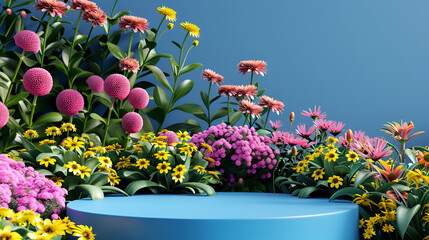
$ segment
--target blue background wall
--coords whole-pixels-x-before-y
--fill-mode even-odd
[[[131,10],[133,15],[148,18],[151,27],[156,27],[162,18],[155,8],[164,5],[177,11],[178,20],[173,30],[166,33],[160,42],[158,52],[166,52],[174,54],[178,58],[179,51],[169,41],[174,40],[180,42],[186,33],[178,24],[183,21],[189,21],[201,27],[200,45],[191,51],[188,62],[201,62],[205,66],[185,77],[196,81],[191,95],[182,102],[199,101],[199,90],[207,90],[208,82],[200,79],[201,69],[210,68],[223,75],[227,84],[248,84],[249,76],[238,73],[236,65],[241,60],[264,60],[269,64],[266,77],[257,77],[261,87],[268,89],[267,95],[284,102],[286,106],[283,114],[278,117],[287,124],[290,110],[297,114],[297,122],[311,123],[306,117],[300,115],[300,111],[319,104],[328,115],[328,119],[346,122],[346,129],[363,129],[370,137],[383,136],[390,140],[387,135],[379,131],[383,124],[389,121],[413,120],[418,130],[425,130],[427,134],[416,137],[412,144],[427,145],[429,130],[427,99],[429,72],[429,17],[427,13],[429,2],[425,0],[406,1],[402,0],[322,0],[275,0],[267,1],[245,0],[222,0],[212,1],[190,0],[170,0],[160,1],[138,0],[120,0],[116,10]],[[94,0],[109,16],[113,4],[113,0]],[[174,116],[170,116],[169,123],[190,118],[188,114],[176,112]],[[78,13],[68,13],[65,20],[72,20],[77,17]],[[163,61],[160,66],[169,73],[169,65]],[[82,32],[86,33],[90,24],[83,24]],[[128,42],[128,36],[124,36],[124,50]],[[102,28],[96,27],[100,33]]]

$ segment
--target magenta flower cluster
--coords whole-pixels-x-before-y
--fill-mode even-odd
[[[271,177],[270,171],[274,168],[277,162],[274,155],[279,154],[279,150],[274,150],[270,147],[271,141],[267,136],[259,136],[254,128],[232,126],[228,126],[224,123],[212,127],[205,131],[194,135],[191,140],[198,148],[202,150],[201,143],[206,143],[212,147],[213,153],[206,155],[214,160],[214,167],[218,168],[225,176],[229,177],[224,179],[230,187],[236,179],[246,178],[246,176],[257,175],[263,179]],[[240,169],[245,170],[240,172]],[[241,173],[241,175],[235,175]]]
[[[54,183],[53,181],[49,180],[43,175],[37,172],[31,167],[25,167],[25,163],[9,159],[6,155],[2,154],[0,157],[0,207],[4,207],[13,209],[17,211],[32,209],[36,212],[41,214],[41,217],[48,218],[57,219],[59,214],[65,207],[65,195],[67,194],[67,190],[62,188]]]

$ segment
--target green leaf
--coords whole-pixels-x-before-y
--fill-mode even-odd
[[[15,25],[14,24],[15,32],[16,33],[18,33],[26,28],[25,23],[23,19],[19,14],[16,18]]]
[[[242,115],[242,112],[241,111],[238,111],[234,112],[232,115],[231,113],[230,120],[230,125],[235,125],[240,119]]]
[[[65,44],[65,41],[59,40],[61,41],[56,41],[51,43],[47,46],[45,51],[47,52],[50,51],[54,50],[60,47],[64,44]]]
[[[361,170],[357,173],[354,184],[354,187],[358,187],[360,185],[366,180],[370,178],[372,178],[372,176],[376,174],[376,172],[372,172],[368,170],[364,169],[362,170]]]
[[[27,5],[33,4],[34,2],[34,0],[29,0],[25,1],[19,2],[9,7],[11,8],[15,8]]]
[[[175,102],[188,94],[192,89],[194,85],[194,82],[191,80],[184,80],[177,88],[173,93],[172,98],[172,104],[173,106]]]
[[[139,180],[137,181],[132,182],[126,187],[125,191],[128,195],[132,196],[133,195],[138,191],[145,188],[149,188],[151,191],[154,190],[161,190],[162,192],[166,192],[167,190],[164,186],[154,182],[146,180]]]
[[[91,113],[90,116],[92,118],[100,121],[104,123],[105,124],[106,124],[106,120],[96,113]]]
[[[167,93],[160,87],[158,86],[156,86],[154,90],[154,99],[158,106],[162,108],[165,112],[168,112],[169,105],[169,101]]]
[[[418,164],[418,161],[416,157],[415,151],[414,151],[411,149],[405,149],[405,152],[408,157],[409,157],[413,164]]]
[[[355,194],[361,194],[365,193],[362,189],[358,188],[350,187],[346,187],[344,188],[339,190],[334,193],[330,198],[330,200],[332,200],[339,197],[346,196],[354,197]]]
[[[76,186],[75,190],[77,191],[84,192],[88,193],[90,196],[92,200],[101,200],[104,198],[104,194],[102,189],[98,186],[86,184],[83,184]]]
[[[170,41],[181,50],[182,48],[180,44],[174,41]]]
[[[148,68],[155,76],[159,83],[161,83],[161,84],[172,92],[173,92],[173,90],[168,81],[165,75],[158,67],[151,65],[147,65],[146,68]]]
[[[217,119],[224,117],[227,115],[228,115],[228,109],[225,107],[219,109],[214,112],[211,118],[211,122],[212,122]]]
[[[181,70],[179,74],[179,75],[183,75],[184,74],[192,71],[197,69],[198,68],[202,66],[202,64],[198,63],[193,63],[191,64],[190,64],[186,66],[182,69]]]
[[[410,208],[403,206],[399,206],[397,209],[396,217],[397,227],[399,234],[401,237],[403,239],[407,231],[409,225],[414,216],[417,214],[420,208],[420,204],[418,204],[412,208]]]
[[[317,187],[311,186],[310,187],[306,187],[302,189],[301,190],[298,195],[299,198],[307,198],[312,193],[319,190]]]
[[[127,56],[127,55],[124,50],[123,50],[118,46],[112,43],[108,42],[107,41],[107,45],[110,52],[114,57],[120,60],[126,58]]]
[[[28,98],[29,94],[28,92],[21,92],[11,98],[7,101],[6,106],[9,108],[17,104],[18,104],[18,102],[25,99],[26,98]]]
[[[63,118],[61,114],[57,112],[49,112],[40,117],[34,122],[33,126],[35,126],[41,124],[54,122],[58,122],[62,121]]]
[[[209,97],[207,93],[203,91],[201,91],[200,94],[202,100],[205,106],[208,108],[210,104]]]
[[[115,14],[116,15],[112,18],[114,19],[118,19],[123,16],[128,14],[132,12],[126,10],[125,11],[121,11]]]
[[[173,79],[177,79],[178,72],[179,70],[179,66],[176,61],[175,62],[173,55],[170,59],[170,63],[171,71],[173,78]]]
[[[257,132],[259,136],[264,136],[270,134],[271,132],[265,129],[261,129],[257,130]]]
[[[112,186],[101,186],[100,188],[102,189],[104,193],[120,193],[126,195],[124,196],[129,196],[126,192],[119,188]]]
[[[334,170],[335,175],[342,176],[348,175],[347,174],[351,171],[350,170],[348,167],[341,165],[337,166],[336,167],[335,165]]]
[[[188,113],[195,114],[205,114],[204,110],[200,105],[192,103],[187,103],[180,105],[173,108],[172,111],[175,110],[180,110]]]
[[[195,182],[186,182],[188,183],[183,183],[176,186],[174,187],[177,188],[184,188],[189,187],[193,188],[198,189],[204,192],[209,196],[215,196],[215,190],[210,186],[206,184]]]

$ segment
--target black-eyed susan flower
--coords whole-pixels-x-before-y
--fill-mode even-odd
[[[218,180],[220,180],[220,179],[217,172],[212,171],[208,171],[209,174],[213,176]]]
[[[37,131],[35,130],[30,130],[32,129],[25,131],[23,135],[24,138],[29,139],[38,138],[39,136]]]
[[[292,169],[296,171],[296,173],[304,173],[306,168],[307,168],[308,164],[306,161],[301,161]]]
[[[56,161],[56,159],[48,157],[44,157],[44,158],[37,160],[38,161],[40,165],[45,165],[46,169],[51,163],[51,165],[55,165]]]
[[[64,167],[69,169],[69,172],[71,172],[75,175],[79,175],[78,176],[81,174],[80,167],[82,166],[75,161],[71,161],[66,164],[64,164]]]
[[[348,161],[355,163],[356,161],[359,157],[357,153],[352,150],[350,150],[346,156]]]
[[[12,228],[10,226],[6,226],[2,229],[0,229],[0,239],[20,240],[22,239],[21,235],[20,234],[16,232],[12,232]]]
[[[303,160],[307,162],[308,163],[310,161],[314,160],[314,159],[313,155],[308,155],[306,156],[305,156]]]
[[[396,219],[396,211],[394,210],[390,211],[386,210],[387,211],[381,211],[384,215],[385,219],[389,221],[392,221]]]
[[[49,219],[45,219],[37,224],[38,231],[36,232],[39,233],[45,236],[51,237],[51,238],[58,235],[65,235],[65,230],[67,229],[67,225],[62,222],[63,221],[58,221]]]
[[[76,150],[84,149],[84,142],[79,139],[81,138],[77,137],[72,138],[70,137],[66,139],[63,144],[64,145],[71,151]]]
[[[159,151],[153,155],[159,160],[167,160],[170,155],[167,151],[163,150],[162,150],[160,151]]]
[[[0,218],[10,218],[12,217],[14,213],[12,209],[7,208],[3,207],[0,207]]]
[[[200,37],[200,33],[199,32],[200,28],[197,26],[193,24],[188,22],[184,22],[183,24],[183,22],[180,24],[183,29],[189,32],[189,35],[193,36],[191,37],[196,37],[196,38]]]
[[[190,138],[191,140],[191,138],[188,133],[187,131],[182,132],[182,131],[179,130],[176,134],[177,134],[177,136],[182,142],[184,141],[188,141]]]
[[[330,144],[328,145],[327,145],[325,149],[327,149],[329,151],[333,151],[337,150],[336,146],[334,144]]]
[[[88,168],[85,166],[80,166],[81,167],[79,169],[81,173],[80,176],[83,180],[85,177],[89,177],[92,170]]]
[[[197,170],[198,173],[201,174],[206,173],[206,169],[204,167],[197,165],[198,166],[194,166],[194,168],[192,169]]]
[[[175,22],[176,20],[176,11],[173,10],[173,9],[163,6],[162,7],[158,7],[157,10],[160,13],[158,14],[164,15],[167,20],[170,21]]]
[[[88,149],[91,151],[95,151],[101,153],[105,153],[107,152],[105,147],[97,146],[99,147],[93,147]]]
[[[185,172],[187,172],[187,168],[186,170],[185,165],[181,164],[177,165],[173,170],[175,172],[179,172],[183,174]]]
[[[96,156],[96,153],[92,151],[87,151],[83,153],[83,157],[86,158],[91,158]]]
[[[150,161],[144,158],[140,159],[139,158],[136,162],[135,166],[136,166],[140,169],[145,168],[143,169],[147,169],[150,164]]]
[[[324,168],[320,169],[316,169],[313,173],[312,176],[314,179],[316,181],[320,179],[324,179],[323,178],[324,173],[325,175]]]
[[[53,127],[48,127],[45,131],[46,135],[49,136],[60,136],[62,133],[60,129],[58,127],[52,126]]]
[[[326,153],[324,159],[327,159],[329,163],[330,162],[333,161],[335,162],[338,158],[338,154],[334,151],[328,151],[330,152]]]
[[[182,154],[186,155],[191,156],[193,151],[192,150],[190,147],[182,147],[180,148],[179,149],[181,154]]]
[[[167,143],[163,141],[154,141],[153,144],[155,147],[160,148],[165,148],[167,147]]]
[[[94,240],[96,235],[97,234],[92,233],[92,227],[89,227],[85,225],[77,225],[74,229],[73,237],[74,236],[80,237],[77,239],[80,240]]]
[[[331,136],[329,137],[324,141],[331,144],[337,143],[339,140],[336,138]]]
[[[212,153],[213,152],[211,146],[205,143],[201,143],[200,146],[205,149],[206,149],[208,153]]]
[[[56,184],[60,186],[62,186],[62,183],[65,181],[60,177],[53,177],[49,179],[51,180]]]
[[[115,166],[115,167],[117,170],[124,169],[129,168],[127,167],[131,166],[131,164],[129,160],[123,160],[118,162],[117,162]]]
[[[173,169],[170,167],[170,163],[163,161],[165,162],[160,163],[157,165],[157,169],[159,170],[161,174],[163,173],[167,174],[169,170]]]
[[[102,157],[98,157],[98,162],[99,160],[100,165],[106,166],[108,168],[112,167],[112,163],[113,164],[110,158],[109,157],[105,157],[101,156]]]
[[[76,132],[76,130],[77,130],[75,125],[71,123],[63,123],[60,128],[61,131],[65,133],[66,132]]]
[[[41,141],[39,141],[39,145],[50,144],[54,144],[57,142],[54,140],[49,139],[45,139]]]
[[[334,187],[338,189],[342,184],[343,186],[343,179],[340,177],[335,175],[331,177],[329,177],[328,182],[329,183],[331,188],[335,188]]]
[[[120,183],[120,179],[116,172],[116,171],[114,172],[110,172],[108,176],[108,181],[112,187],[113,186],[114,186]]]
[[[184,176],[182,172],[174,172],[172,175],[172,179],[173,179],[175,183],[179,181],[181,183],[182,183],[185,177]]]

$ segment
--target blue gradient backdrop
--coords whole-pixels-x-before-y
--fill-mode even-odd
[[[222,0],[212,1],[190,0],[167,0],[163,1],[135,0],[120,0],[115,11],[131,9],[133,15],[147,18],[153,27],[157,26],[162,16],[155,10],[157,6],[165,5],[177,11],[178,20],[173,31],[167,32],[159,43],[158,52],[166,52],[174,54],[178,58],[178,49],[171,44],[170,40],[181,42],[185,34],[178,24],[182,21],[189,21],[201,27],[200,45],[191,51],[188,62],[202,62],[203,68],[185,76],[196,83],[191,95],[181,102],[200,102],[199,91],[208,89],[207,82],[200,79],[201,69],[210,68],[224,75],[226,84],[248,84],[250,76],[238,74],[236,65],[241,60],[264,60],[269,64],[266,77],[257,77],[261,87],[269,89],[266,94],[285,103],[285,111],[277,118],[288,124],[289,111],[295,111],[298,122],[310,123],[309,119],[299,114],[302,110],[319,104],[328,115],[328,119],[343,121],[347,128],[365,130],[370,137],[381,136],[391,139],[379,130],[388,121],[413,120],[418,129],[428,132],[415,138],[411,143],[425,146],[429,139],[429,130],[427,97],[429,73],[429,16],[427,12],[429,1],[423,0],[406,1],[402,0],[322,0],[275,0],[267,1],[245,0]],[[176,112],[167,119],[169,124],[192,117],[188,114]],[[95,0],[109,15],[115,0]],[[65,20],[74,20],[78,13],[68,13]],[[169,64],[165,60],[160,66],[169,73]],[[127,34],[121,44],[125,50],[129,39]],[[83,24],[82,32],[87,33],[90,24]],[[154,76],[146,79],[155,81]],[[102,28],[96,27],[101,34]]]

